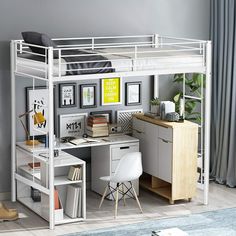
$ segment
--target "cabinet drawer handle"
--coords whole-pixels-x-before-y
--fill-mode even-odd
[[[164,142],[167,143],[169,143],[169,141],[164,139],[160,139]]]
[[[131,147],[128,146],[124,146],[126,147],[120,147],[120,149],[129,149]]]
[[[145,133],[136,129],[132,129],[135,131],[140,134],[144,134]]]

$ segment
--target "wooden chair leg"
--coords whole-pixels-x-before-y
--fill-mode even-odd
[[[141,212],[142,213],[143,213],[140,203],[135,190],[132,184],[132,182],[130,182],[134,195],[138,205]]]
[[[99,210],[101,207],[107,192],[108,186],[109,185],[107,185],[103,194],[101,201],[99,205]]]
[[[114,218],[116,219],[117,215],[118,204],[119,192],[119,183],[117,183],[116,191],[116,195],[115,206],[115,214]]]
[[[123,197],[123,201],[125,207],[126,206],[126,202],[124,192],[125,194],[124,189],[124,184],[122,182],[122,189],[123,195],[122,193]]]

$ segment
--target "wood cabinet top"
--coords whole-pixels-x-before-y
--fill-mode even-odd
[[[151,123],[161,126],[169,128],[177,128],[192,127],[196,127],[197,129],[198,125],[197,124],[186,120],[183,121],[185,122],[171,122],[162,120],[159,118],[153,118],[146,116],[143,114],[134,114],[133,117],[136,117],[138,119]]]

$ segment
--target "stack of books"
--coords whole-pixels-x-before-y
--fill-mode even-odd
[[[68,174],[67,178],[72,181],[80,180],[82,176],[81,170],[81,166],[77,165],[75,166],[71,166]]]
[[[28,164],[28,168],[27,166],[28,171],[27,172],[32,174],[35,177],[39,179],[40,179],[41,176],[40,171],[40,162],[36,162],[32,163],[33,162],[29,163]]]
[[[100,137],[107,136],[109,135],[109,131],[108,127],[107,118],[105,116],[101,116],[95,115],[97,116],[89,116],[87,122],[87,134],[92,137]]]
[[[82,190],[81,186],[75,185],[68,185],[67,187],[67,191],[66,204],[65,211],[66,215],[67,215],[72,218],[81,217],[82,217]]]
[[[28,163],[28,166],[32,169],[36,170],[37,172],[37,170],[40,171],[40,162],[35,162],[33,163]]]

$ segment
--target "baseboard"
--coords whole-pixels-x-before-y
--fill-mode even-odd
[[[0,193],[0,201],[9,200],[11,199],[11,192],[4,192]]]

